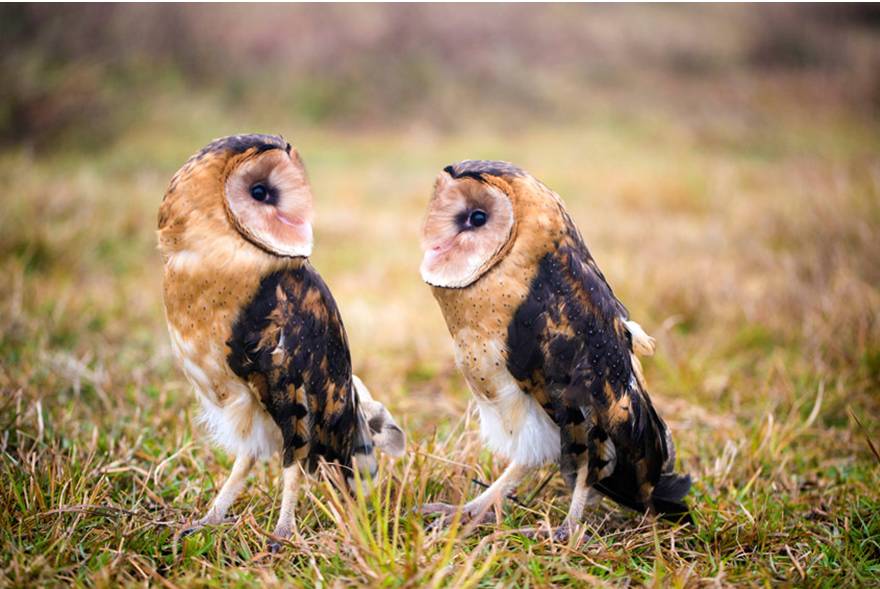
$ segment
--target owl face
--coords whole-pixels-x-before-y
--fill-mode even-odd
[[[441,287],[462,288],[472,284],[500,260],[515,235],[515,220],[513,206],[510,197],[499,188],[469,176],[453,177],[449,167],[438,176],[423,227],[422,236],[423,259],[420,270],[423,280],[431,285]]]
[[[160,210],[160,244],[166,253],[182,250],[210,255],[218,255],[243,239],[265,253],[282,257],[308,257],[312,250],[313,198],[303,164],[297,152],[280,137],[265,135],[230,136],[214,141],[199,152],[179,171],[169,188]]]
[[[312,252],[312,193],[302,164],[297,153],[279,149],[272,149],[243,158],[230,172],[224,187],[224,200],[231,222],[244,238],[271,253],[281,256],[309,256]]]

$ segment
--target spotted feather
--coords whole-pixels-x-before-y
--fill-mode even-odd
[[[350,354],[345,330],[335,302],[325,283],[307,262],[298,267],[276,272],[265,277],[249,304],[243,308],[233,327],[229,345],[228,362],[234,373],[251,384],[259,392],[263,404],[281,430],[283,439],[282,455],[285,467],[295,460],[305,460],[312,470],[320,458],[350,467],[358,414],[358,398],[353,392]]]

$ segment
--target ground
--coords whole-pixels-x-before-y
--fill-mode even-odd
[[[0,586],[149,584],[159,586],[543,586],[572,584],[686,586],[709,584],[880,586],[880,180],[880,142],[876,117],[830,101],[812,109],[810,84],[774,79],[747,83],[748,116],[707,91],[702,101],[657,107],[598,99],[589,115],[570,120],[482,122],[447,131],[429,126],[365,126],[354,130],[286,117],[280,108],[243,112],[206,93],[156,101],[105,146],[38,151],[14,146],[0,152]],[[500,525],[471,529],[430,530],[413,508],[428,501],[464,502],[505,467],[481,447],[469,391],[454,366],[451,342],[429,288],[419,279],[419,228],[434,177],[446,164],[465,158],[506,159],[523,166],[561,194],[604,273],[635,319],[658,341],[657,354],[644,362],[649,389],[677,444],[680,470],[692,473],[693,528],[652,522],[607,502],[589,511],[581,536],[564,544],[528,539],[517,528],[562,521],[569,498],[555,466],[548,466],[521,487],[517,502],[508,501]],[[162,310],[160,261],[155,244],[156,211],[167,182],[183,160],[214,137],[240,131],[281,132],[303,153],[316,196],[315,263],[337,298],[350,338],[355,369],[408,433],[408,453],[396,463],[384,457],[377,491],[367,499],[339,495],[323,478],[312,481],[299,503],[297,533],[278,555],[264,549],[280,502],[278,459],[258,468],[232,511],[239,519],[176,541],[174,532],[204,511],[232,465],[232,457],[211,446],[197,424],[195,398],[172,357]]]

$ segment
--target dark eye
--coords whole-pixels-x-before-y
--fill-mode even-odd
[[[484,226],[488,219],[488,214],[484,211],[478,209],[471,212],[468,219],[471,226],[475,227],[479,227]]]
[[[269,196],[269,192],[265,185],[259,183],[252,186],[250,190],[250,193],[253,199],[261,202],[265,202]]]

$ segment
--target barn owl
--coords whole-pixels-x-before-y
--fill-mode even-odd
[[[201,402],[202,420],[214,441],[236,457],[230,474],[205,515],[186,531],[223,521],[255,462],[280,451],[283,463],[281,507],[274,542],[291,534],[300,472],[313,470],[322,459],[340,466],[350,486],[357,478],[354,469],[366,480],[375,473],[374,447],[399,457],[405,446],[404,434],[387,411],[352,372],[347,336],[333,295],[307,259],[312,250],[312,194],[299,153],[278,135],[238,135],[215,140],[189,159],[172,179],[159,210],[158,241],[164,264],[164,303],[173,352]]]
[[[568,515],[553,536],[564,540],[581,521],[584,508],[604,495],[624,506],[678,521],[691,519],[683,499],[690,487],[690,477],[674,473],[675,453],[669,430],[651,403],[636,354],[652,354],[655,342],[628,315],[593,259],[559,196],[522,169],[505,162],[468,160],[446,167],[438,176],[423,227],[421,276],[432,288],[454,342],[456,363],[473,393],[479,413],[481,435],[490,450],[510,462],[499,479],[484,492],[463,507],[463,518],[491,517],[489,507],[511,492],[530,471],[555,460],[572,494]],[[422,506],[425,513],[451,514],[458,508],[439,503]]]

